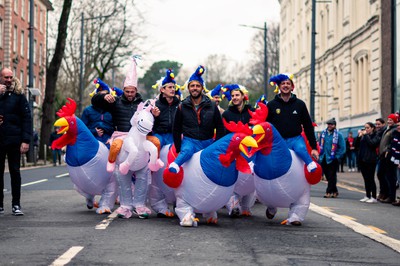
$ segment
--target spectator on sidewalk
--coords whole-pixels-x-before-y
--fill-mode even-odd
[[[60,166],[61,164],[61,149],[52,149],[52,154],[53,166],[56,166],[57,164],[57,160],[59,163]],[[49,143],[49,148],[50,150],[53,142],[54,141],[60,137],[61,137],[61,135],[57,133],[58,129],[58,127],[54,127],[54,129],[52,133],[50,134]]]
[[[347,161],[348,171],[351,172],[355,172],[356,170],[356,159],[357,155],[356,151],[355,138],[354,139],[353,134],[350,130],[346,139],[346,152],[345,156],[347,156]],[[363,132],[358,132],[361,133]]]
[[[12,206],[12,211],[13,215],[18,216],[24,215],[21,209],[21,176],[20,169],[21,155],[29,151],[29,144],[33,136],[32,129],[32,120],[30,108],[20,81],[14,76],[12,70],[5,68],[0,73],[0,83],[6,86],[6,92],[0,96],[0,112],[3,121],[0,126],[0,214],[4,213],[3,203],[4,197],[4,182],[5,160],[7,156],[11,182]]]
[[[384,132],[386,128],[386,124],[384,119],[382,118],[377,118],[376,120],[375,118],[375,122],[377,137],[379,138],[379,142],[381,140],[383,133]],[[380,196],[378,196],[383,194],[381,190],[385,185],[381,184],[386,181],[384,180],[379,179],[379,176],[377,176],[377,177],[379,184],[379,191],[377,200],[379,201],[380,200]],[[377,161],[376,172],[379,172],[380,165],[379,152],[379,144],[377,148],[378,159]]]
[[[387,119],[387,126],[384,132],[383,132],[379,147],[379,156],[380,164],[377,175],[381,185],[380,189],[380,193],[377,199],[384,203],[390,203],[395,202],[396,178],[397,173],[396,166],[391,162],[391,158],[390,153],[393,131],[397,130],[396,129],[396,123],[398,122],[398,118],[396,114],[390,114]],[[394,179],[394,184],[392,187],[393,181]]]
[[[339,195],[337,187],[337,170],[339,158],[343,156],[346,150],[346,145],[344,139],[342,135],[336,128],[336,120],[333,118],[325,122],[327,123],[327,127],[321,134],[319,141],[320,151],[319,162],[322,167],[325,176],[328,182],[326,193],[323,198],[335,198]]]
[[[391,144],[391,160],[396,167],[397,168],[396,170],[400,169],[400,123],[398,123],[395,131],[393,131],[393,136]],[[400,200],[396,200],[395,202],[392,202],[392,205],[396,206],[400,206]],[[397,186],[395,186],[394,192],[396,197],[396,190]]]
[[[354,140],[357,144],[358,150],[358,165],[364,180],[366,195],[364,198],[360,200],[361,202],[372,203],[377,203],[376,194],[375,172],[377,159],[377,155],[376,150],[379,145],[380,139],[375,130],[375,126],[372,122],[368,122],[364,125],[364,129],[359,132],[358,137]]]

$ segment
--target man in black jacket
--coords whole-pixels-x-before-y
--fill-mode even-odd
[[[248,104],[248,92],[245,87],[237,84],[224,85],[224,89],[230,94],[231,98],[231,102],[227,110],[223,112],[222,117],[228,122],[232,121],[236,123],[240,121],[244,124],[249,123],[251,117],[249,111],[254,111],[254,108]],[[251,216],[250,208],[254,204],[255,200],[255,193],[253,192],[248,195],[243,195],[242,197],[238,194],[234,192],[233,196],[230,199],[226,206],[228,213],[231,217],[239,217],[240,215]],[[226,128],[226,133],[230,133]]]
[[[314,172],[318,167],[307,152],[306,143],[301,135],[303,128],[312,149],[311,154],[318,161],[319,155],[313,125],[307,108],[304,102],[296,97],[292,92],[294,88],[294,84],[292,80],[292,75],[284,74],[279,74],[270,78],[270,82],[275,83],[280,92],[274,99],[268,102],[268,114],[267,121],[274,125],[278,131],[286,141],[289,148],[295,151],[298,156],[306,163],[308,172]]]
[[[201,77],[205,70],[203,66],[199,66],[194,74],[188,79],[188,90],[190,95],[182,101],[176,112],[173,129],[173,137],[176,150],[179,153],[175,161],[170,164],[169,171],[173,173],[179,173],[181,165],[191,158],[192,155],[198,151],[203,149],[213,143],[214,130],[216,130],[216,141],[224,135],[224,128],[219,110],[215,103],[210,100],[207,96],[202,93],[205,85],[203,79]]]
[[[6,85],[6,92],[0,96],[0,114],[2,117],[2,122],[0,125],[0,186],[0,214],[4,213],[3,202],[4,196],[3,192],[4,186],[4,181],[5,159],[7,155],[11,179],[12,201],[12,209],[13,215],[18,216],[23,215],[20,202],[21,192],[21,181],[20,166],[21,154],[26,153],[29,149],[29,144],[32,137],[32,126],[31,111],[23,90],[19,80],[13,76],[13,72],[9,68],[4,68],[1,72],[0,83]]]

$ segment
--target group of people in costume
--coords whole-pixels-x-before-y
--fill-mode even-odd
[[[121,204],[116,211],[120,218],[129,218],[134,215],[140,218],[148,218],[153,208],[158,217],[172,217],[176,214],[179,218],[181,226],[197,226],[198,220],[195,214],[202,214],[207,223],[217,224],[217,211],[226,205],[230,217],[251,216],[251,210],[256,198],[267,207],[266,212],[267,219],[273,219],[279,207],[290,208],[288,218],[284,224],[301,225],[306,215],[310,202],[310,185],[318,182],[321,178],[321,168],[317,162],[319,155],[312,122],[304,102],[299,99],[292,92],[294,88],[293,76],[285,74],[274,75],[270,80],[280,91],[273,100],[267,103],[265,97],[261,96],[254,107],[249,104],[247,88],[238,84],[219,85],[207,94],[202,76],[207,69],[200,65],[182,87],[187,88],[189,95],[181,102],[173,70],[168,68],[165,75],[153,87],[159,90],[158,98],[144,101],[138,91],[136,67],[136,57],[132,57],[130,68],[125,79],[123,90],[111,88],[99,79],[95,80],[96,88],[92,94],[91,105],[83,111],[82,120],[74,116],[76,104],[71,98],[57,113],[60,118],[55,124],[63,135],[52,144],[53,149],[67,145],[66,162],[73,182],[78,192],[86,198],[86,205],[90,209],[96,206],[99,214],[112,212],[116,200]],[[222,96],[230,101],[227,110],[223,110],[219,105]],[[95,195],[102,195],[98,204],[94,200]],[[307,151],[306,142],[311,148],[311,153]]]

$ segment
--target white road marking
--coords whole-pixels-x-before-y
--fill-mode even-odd
[[[107,228],[112,221],[117,217],[117,212],[115,211],[112,213],[105,219],[98,224],[96,225],[95,229],[103,230]]]
[[[358,233],[376,241],[385,245],[391,248],[400,254],[400,241],[396,239],[386,236],[375,231],[369,227],[361,224],[357,222],[351,220],[343,216],[334,213],[321,207],[311,203],[309,209],[319,214],[327,217],[333,219],[333,220],[342,224]]]
[[[41,179],[43,180],[39,180],[23,184],[20,186],[22,187],[36,184],[48,181],[48,179]]]
[[[50,266],[61,266],[65,265],[71,261],[84,247],[80,246],[73,246],[67,251],[53,262]]]
[[[69,176],[69,173],[63,173],[65,174],[56,175],[55,178],[59,178]]]

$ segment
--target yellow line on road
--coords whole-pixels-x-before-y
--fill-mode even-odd
[[[52,263],[50,266],[61,266],[65,265],[71,261],[84,247],[80,246],[73,246],[67,251]]]
[[[105,230],[114,219],[115,218],[117,217],[117,212],[115,211],[112,213],[105,219],[98,224],[96,225],[95,229],[101,230]]]
[[[311,203],[309,209],[319,214],[327,217],[342,224],[358,233],[385,245],[391,248],[400,254],[400,241],[396,239],[389,237],[377,232],[376,230],[371,228],[370,226],[366,226],[357,222],[353,221],[349,219],[344,216],[336,214],[327,210],[326,209]]]
[[[39,180],[32,182],[26,183],[21,185],[22,187],[36,184],[48,181],[48,179],[41,179],[43,180]]]

